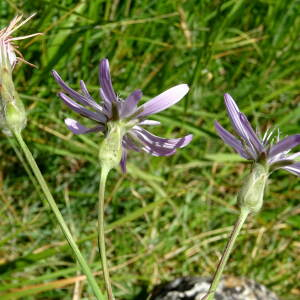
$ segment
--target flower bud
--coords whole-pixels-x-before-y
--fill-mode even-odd
[[[106,168],[111,169],[115,167],[120,163],[122,156],[122,147],[123,129],[120,123],[118,122],[109,122],[107,123],[108,129],[108,133],[104,140],[102,142],[100,146],[99,153],[99,158],[101,166]]]
[[[241,209],[245,209],[253,213],[257,213],[261,209],[263,202],[264,192],[266,184],[268,177],[268,169],[264,166],[260,164],[256,163],[253,168],[250,174],[246,177],[245,182],[238,194],[237,200],[239,205]]]
[[[8,57],[2,48],[0,54],[1,58],[0,62],[0,127],[5,135],[12,135],[12,131],[20,132],[24,128],[26,124],[26,115],[25,110],[23,104],[20,99],[18,93],[16,92],[12,78],[12,69]]]

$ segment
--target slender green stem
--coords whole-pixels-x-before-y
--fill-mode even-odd
[[[76,258],[80,265],[95,295],[97,300],[103,300],[105,299],[99,288],[93,275],[89,267],[76,244],[64,220],[48,187],[36,163],[34,158],[22,137],[21,133],[15,131],[14,134],[32,170],[32,171],[41,187],[42,190],[64,234],[68,242],[74,253]]]
[[[221,259],[217,267],[217,269],[214,275],[211,285],[207,294],[202,300],[213,300],[217,287],[219,283],[225,266],[227,262],[231,252],[236,239],[246,219],[249,214],[249,210],[243,209],[242,208],[238,219],[235,225],[228,241]]]
[[[108,267],[106,255],[105,239],[104,224],[104,205],[105,191],[106,181],[110,168],[106,166],[103,164],[102,166],[100,179],[99,190],[98,214],[98,241],[100,254],[104,279],[109,300],[114,300]]]
[[[45,197],[42,195],[40,187],[29,166],[27,162],[23,156],[22,152],[19,151],[18,145],[15,139],[10,137],[8,137],[8,140],[15,152],[18,158],[21,162],[28,176],[32,182],[37,192],[41,198],[45,206],[46,207],[47,207],[47,203]]]

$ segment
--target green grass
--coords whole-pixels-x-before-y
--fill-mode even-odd
[[[229,130],[230,126],[224,109],[223,94],[228,91],[235,99],[254,125],[263,130],[271,126],[280,126],[283,135],[299,133],[300,0],[222,1],[151,1],[113,0],[74,1],[70,0],[12,1],[7,0],[0,3],[1,27],[5,26],[15,14],[37,12],[37,16],[18,33],[44,32],[44,36],[18,43],[26,60],[37,65],[37,69],[21,64],[14,71],[15,83],[28,111],[28,124],[23,133],[65,217],[72,228],[84,255],[90,262],[94,271],[101,271],[96,240],[96,208],[99,171],[97,160],[97,147],[101,141],[100,135],[72,136],[63,123],[63,118],[76,115],[62,104],[55,94],[60,90],[49,73],[54,67],[73,88],[78,88],[80,79],[84,79],[93,95],[98,99],[98,61],[105,56],[110,59],[114,88],[124,97],[134,89],[142,88],[145,100],[179,83],[187,83],[191,86],[188,96],[175,106],[153,117],[164,124],[151,132],[168,137],[178,137],[190,132],[194,134],[193,142],[172,157],[158,158],[138,153],[130,153],[128,173],[124,176],[118,170],[111,173],[108,180],[106,213],[108,254],[115,294],[118,299],[141,299],[155,284],[184,275],[211,275],[222,252],[231,226],[236,221],[238,210],[234,199],[250,166],[239,158],[216,136],[212,123],[217,119]],[[0,134],[0,299],[72,299],[75,282],[81,279],[72,255],[51,212],[30,180],[5,136]],[[286,300],[299,299],[300,204],[299,179],[283,170],[272,174],[261,213],[249,218],[227,267],[226,273],[253,278],[269,287]],[[81,299],[93,299],[91,291],[86,284],[82,284]]]

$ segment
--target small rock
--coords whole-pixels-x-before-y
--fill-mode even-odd
[[[174,281],[156,286],[152,292],[149,300],[200,300],[204,297],[210,286],[211,279],[202,277],[184,277],[173,280]],[[215,296],[215,300],[279,300],[278,297],[264,286],[252,280],[227,276],[225,276],[221,281],[217,289]]]

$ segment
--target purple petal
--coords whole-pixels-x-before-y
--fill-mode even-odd
[[[142,150],[154,156],[169,156],[175,153],[177,149],[172,149],[160,147],[154,145],[144,140],[139,133],[132,131],[130,132],[131,136],[130,137],[131,141],[135,141],[134,142],[128,143],[128,141],[127,140],[125,148],[133,150],[139,152]]]
[[[133,137],[138,139],[142,143],[141,149],[150,154],[154,156],[167,156],[171,155],[175,153],[177,148],[181,148],[187,145],[192,139],[192,135],[189,135],[182,138],[174,139],[167,139],[156,136],[147,131],[139,126],[135,126],[133,130],[130,131],[130,133]]]
[[[126,173],[126,169],[127,155],[127,150],[123,149],[122,156],[120,163],[121,169],[123,173]]]
[[[124,136],[122,142],[123,147],[129,150],[132,150],[137,152],[141,152],[141,147],[138,146],[141,146],[136,143],[138,142],[136,142],[127,134],[125,135]]]
[[[109,63],[108,59],[103,59],[100,61],[99,70],[99,78],[100,84],[103,90],[103,94],[106,96],[104,97],[110,101],[116,101],[117,99],[116,95],[113,89],[111,79],[110,72]]]
[[[61,78],[58,73],[54,70],[53,69],[52,74],[56,81],[67,94],[71,97],[72,97],[81,104],[89,106],[101,112],[102,111],[102,107],[97,103],[94,100],[89,94],[83,82],[83,86],[84,87],[83,91],[85,95],[85,96],[82,95],[70,88]],[[88,96],[85,94],[85,90],[87,92]],[[81,86],[82,88],[82,84],[81,82]]]
[[[101,125],[98,125],[92,128],[88,128],[82,125],[78,122],[75,120],[70,118],[66,118],[65,121],[65,123],[69,130],[70,130],[75,134],[83,134],[92,132],[96,132],[100,131],[103,132],[105,128]]]
[[[80,80],[80,86],[83,93],[86,97],[92,100],[93,99],[91,95],[89,93],[83,80]]]
[[[140,118],[143,117],[162,111],[178,102],[179,101],[188,93],[189,89],[188,85],[186,84],[181,84],[171,88],[155,97],[144,104],[138,108],[139,113],[136,116]]]
[[[103,100],[104,104],[103,105],[103,112],[108,116],[106,117],[111,118],[112,114],[112,102],[106,98],[106,97],[104,93],[102,88],[99,89],[100,95],[100,96]]]
[[[176,149],[172,150],[173,151],[168,151],[160,149],[155,149],[154,147],[148,146],[146,146],[146,145],[142,147],[142,151],[143,150],[147,153],[152,155],[153,156],[158,156],[156,157],[163,156],[170,156],[176,153]]]
[[[281,140],[277,143],[270,149],[269,156],[272,157],[278,154],[283,152],[288,151],[296,146],[300,144],[300,134],[296,134],[296,135],[289,136]]]
[[[238,107],[233,99],[229,94],[225,94],[224,96],[226,108],[233,127],[237,135],[238,135],[247,143],[250,148],[251,154],[256,157],[258,156],[255,148],[250,137],[253,130],[246,117],[241,114]],[[244,125],[249,124],[249,127]],[[251,130],[249,132],[249,128],[250,126]],[[243,119],[244,121],[241,120]],[[247,121],[244,120],[246,119]]]
[[[295,152],[297,153],[294,153],[285,157],[289,160],[293,160],[298,157],[300,156],[300,152]]]
[[[138,139],[140,144],[139,148],[150,154],[154,156],[168,156],[174,154],[176,151],[176,149],[172,148],[166,148],[155,145],[143,137],[143,135],[138,132],[131,132],[131,135],[132,133],[134,139]]]
[[[144,120],[140,122],[137,124],[142,125],[150,125],[154,126],[162,124],[158,121],[152,120]]]
[[[96,113],[85,108],[74,101],[66,95],[63,93],[59,93],[58,95],[64,102],[69,107],[76,112],[88,118],[96,121],[101,123],[105,123],[107,119],[106,119],[105,115],[99,112]]]
[[[248,136],[252,145],[253,145],[257,153],[259,154],[264,151],[264,147],[263,147],[262,143],[255,132],[254,131],[246,116],[242,113],[240,113],[240,117],[241,121],[243,124],[245,129],[247,130]]]
[[[247,153],[244,149],[242,144],[239,140],[226,130],[216,121],[215,122],[215,128],[217,132],[220,137],[226,144],[230,146],[243,157],[249,160],[251,159],[255,159],[255,157],[252,157],[249,155]]]
[[[123,104],[123,106],[121,110],[121,117],[126,117],[133,113],[136,109],[138,101],[141,99],[142,95],[142,94],[141,90],[136,90],[129,95]]]
[[[277,155],[270,157],[268,157],[268,162],[270,165],[273,164],[277,164],[286,161],[292,162],[293,163],[296,158],[300,156],[300,152],[297,152],[290,155],[286,155],[286,153],[280,153]]]
[[[295,163],[285,167],[282,167],[282,169],[284,169],[298,176],[300,176],[300,162],[296,162],[298,163]]]
[[[169,139],[159,137],[153,134],[141,127],[137,126],[135,126],[132,131],[139,134],[139,136],[142,136],[142,140],[149,145],[151,145],[167,149],[171,149],[182,148],[189,144],[191,141],[193,136],[191,134],[184,137],[183,138]]]

